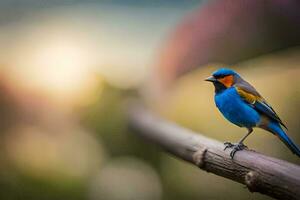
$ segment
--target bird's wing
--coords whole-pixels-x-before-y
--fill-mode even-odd
[[[279,117],[274,110],[266,101],[255,89],[255,88],[245,81],[239,83],[236,83],[234,86],[241,97],[255,109],[260,112],[267,116],[276,121],[286,128],[287,129],[286,125],[285,125]]]

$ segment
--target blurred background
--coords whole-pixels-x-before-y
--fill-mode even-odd
[[[250,193],[242,185],[200,170],[161,151],[156,147],[138,138],[127,128],[126,107],[129,98],[138,96],[160,115],[185,127],[221,141],[238,141],[246,131],[226,122],[213,103],[214,87],[202,80],[219,67],[232,67],[256,87],[275,109],[289,128],[288,134],[300,145],[299,124],[300,94],[299,1],[268,1],[263,6],[257,1],[242,1],[234,4],[228,1],[130,0],[89,1],[75,0],[0,0],[0,6],[0,199],[12,200],[25,199],[155,200],[198,199],[271,199],[263,195]],[[265,154],[299,164],[299,160],[276,137],[261,130],[257,130],[246,142],[249,147]]]

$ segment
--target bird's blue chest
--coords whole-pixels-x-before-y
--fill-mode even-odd
[[[258,124],[260,120],[260,116],[259,113],[248,104],[242,100],[242,99],[239,95],[234,87],[230,88],[229,88],[222,92],[215,95],[215,101],[216,105],[225,118],[231,122],[241,127],[254,127]]]

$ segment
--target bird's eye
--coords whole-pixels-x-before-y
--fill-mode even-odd
[[[221,79],[227,76],[225,75],[218,75],[214,77],[217,79]]]

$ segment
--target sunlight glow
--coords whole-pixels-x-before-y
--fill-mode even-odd
[[[80,94],[87,89],[84,85],[96,76],[101,78],[101,80],[115,87],[123,89],[134,88],[140,87],[146,80],[152,65],[153,53],[158,47],[160,34],[154,34],[146,29],[142,28],[145,23],[144,18],[150,18],[149,13],[145,11],[145,16],[140,18],[135,17],[141,12],[135,13],[129,8],[124,13],[120,13],[118,9],[113,9],[109,14],[105,8],[92,6],[83,7],[79,6],[76,10],[76,17],[74,16],[75,8],[69,9],[54,8],[40,14],[38,13],[31,18],[27,19],[21,26],[12,25],[5,33],[7,40],[3,46],[9,46],[9,49],[3,49],[8,56],[5,56],[4,64],[15,77],[17,82],[51,95],[67,97]],[[168,19],[164,22],[160,23],[149,23],[153,25],[152,29],[167,30]],[[103,13],[109,16],[103,18]],[[2,53],[0,49],[0,63]]]
[[[69,102],[82,101],[81,97],[87,97],[96,84],[95,74],[91,71],[94,64],[94,57],[91,55],[94,50],[89,43],[76,34],[61,33],[51,37],[48,33],[43,32],[41,33],[34,33],[28,38],[22,41],[14,52],[16,52],[12,59],[14,61],[13,66],[11,69],[15,77],[16,82],[25,86],[49,95],[55,99],[64,102]]]
[[[88,58],[86,54],[86,49],[82,49],[78,46],[71,43],[58,43],[47,44],[36,52],[36,55],[34,55],[32,66],[33,74],[37,80],[39,82],[45,87],[51,90],[76,90],[82,83],[86,77],[89,65]]]

